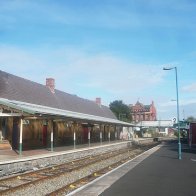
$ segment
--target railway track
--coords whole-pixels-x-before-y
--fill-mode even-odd
[[[127,158],[125,158],[109,166],[105,167],[104,168],[93,173],[72,183],[66,185],[46,195],[49,196],[55,196],[66,195],[76,189],[79,188],[84,185],[105,174],[110,171],[126,162],[129,160],[134,158],[137,154],[136,152],[135,154],[133,154]]]
[[[144,146],[128,148],[122,150],[114,151],[87,157],[51,167],[31,172],[26,173],[16,176],[14,176],[3,179],[0,180],[0,195],[27,195],[29,191],[32,193],[32,191],[36,193],[33,195],[45,195],[47,194],[52,195],[56,195],[59,190],[59,194],[64,190],[64,192],[69,192],[79,186],[85,182],[88,182],[94,178],[104,173],[105,173],[116,165],[122,164],[124,161],[134,157],[153,146],[151,145],[142,145]],[[83,170],[88,170],[86,175],[81,174],[76,181],[73,176],[78,174]],[[40,186],[48,187],[48,190],[39,190]],[[105,165],[99,169],[93,169],[97,167],[96,165]],[[110,163],[110,160],[114,160],[112,159],[116,160]]]

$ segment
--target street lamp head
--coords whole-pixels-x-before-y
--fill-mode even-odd
[[[175,68],[176,67],[163,67],[163,70],[171,70]]]

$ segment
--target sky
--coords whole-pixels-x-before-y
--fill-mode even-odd
[[[190,0],[81,0],[0,0],[0,70],[43,84],[47,77],[55,78],[56,89],[93,101],[97,97],[101,97],[102,103],[107,106],[115,100],[121,100],[126,104],[135,104],[138,100],[145,105],[149,105],[153,100],[157,109],[157,119],[166,120],[176,117],[176,78],[175,70],[164,71],[162,67],[177,67],[180,119],[192,116],[196,117],[196,24],[196,1]]]

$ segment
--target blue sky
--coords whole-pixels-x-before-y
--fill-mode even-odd
[[[170,119],[176,116],[176,102],[171,100],[176,99],[175,84],[175,71],[163,71],[162,68],[166,66],[176,66],[178,71],[180,110],[180,118],[191,116],[196,116],[196,62],[196,1],[192,0],[104,0],[29,0],[0,0],[0,69],[45,85],[45,77],[51,77],[55,78],[57,89],[92,100],[98,97],[102,97],[102,103],[106,105],[115,100],[122,100],[127,104],[135,104],[137,100],[145,104],[150,104],[153,99],[157,108],[158,119]]]

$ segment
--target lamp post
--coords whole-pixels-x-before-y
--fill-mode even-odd
[[[177,71],[177,67],[164,67],[163,70],[170,70],[175,69],[176,83],[176,94],[177,108],[177,117],[178,131],[178,159],[182,160],[181,159],[181,148],[180,135],[179,120],[179,106],[178,91],[178,80]]]

